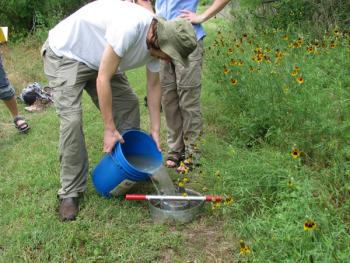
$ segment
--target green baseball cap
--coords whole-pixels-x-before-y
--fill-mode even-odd
[[[178,18],[171,20],[167,21],[162,17],[156,16],[155,18],[157,21],[157,30],[158,42],[160,49],[174,60],[177,61],[183,65],[186,65],[188,62],[188,55],[193,52],[197,45],[197,41],[195,32],[191,23],[184,19]]]

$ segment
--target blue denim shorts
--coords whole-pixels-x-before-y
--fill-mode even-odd
[[[5,72],[2,61],[1,56],[0,57],[0,99],[3,100],[8,100],[15,96],[15,91],[11,84],[10,84]]]

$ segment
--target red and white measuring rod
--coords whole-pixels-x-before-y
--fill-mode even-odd
[[[186,196],[160,195],[152,195],[132,194],[126,194],[125,199],[126,200],[134,201],[151,200],[162,200],[181,201],[185,201],[183,200],[192,201],[206,201],[213,202],[222,201],[222,200],[221,196],[214,195],[200,196]]]

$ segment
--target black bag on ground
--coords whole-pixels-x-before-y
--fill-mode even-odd
[[[42,90],[40,84],[36,82],[30,84],[22,90],[21,94],[19,95],[19,99],[28,105],[33,105],[38,98],[39,100],[39,98],[48,102],[52,102],[52,97],[51,93]]]

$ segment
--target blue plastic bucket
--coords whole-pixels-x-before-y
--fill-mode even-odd
[[[117,143],[112,153],[104,156],[94,169],[92,173],[92,178],[93,184],[97,192],[103,196],[106,197],[116,196],[125,194],[137,181],[147,181],[153,173],[162,166],[162,154],[159,152],[155,143],[151,136],[144,132],[139,130],[128,130],[122,134],[125,143],[121,144]]]

